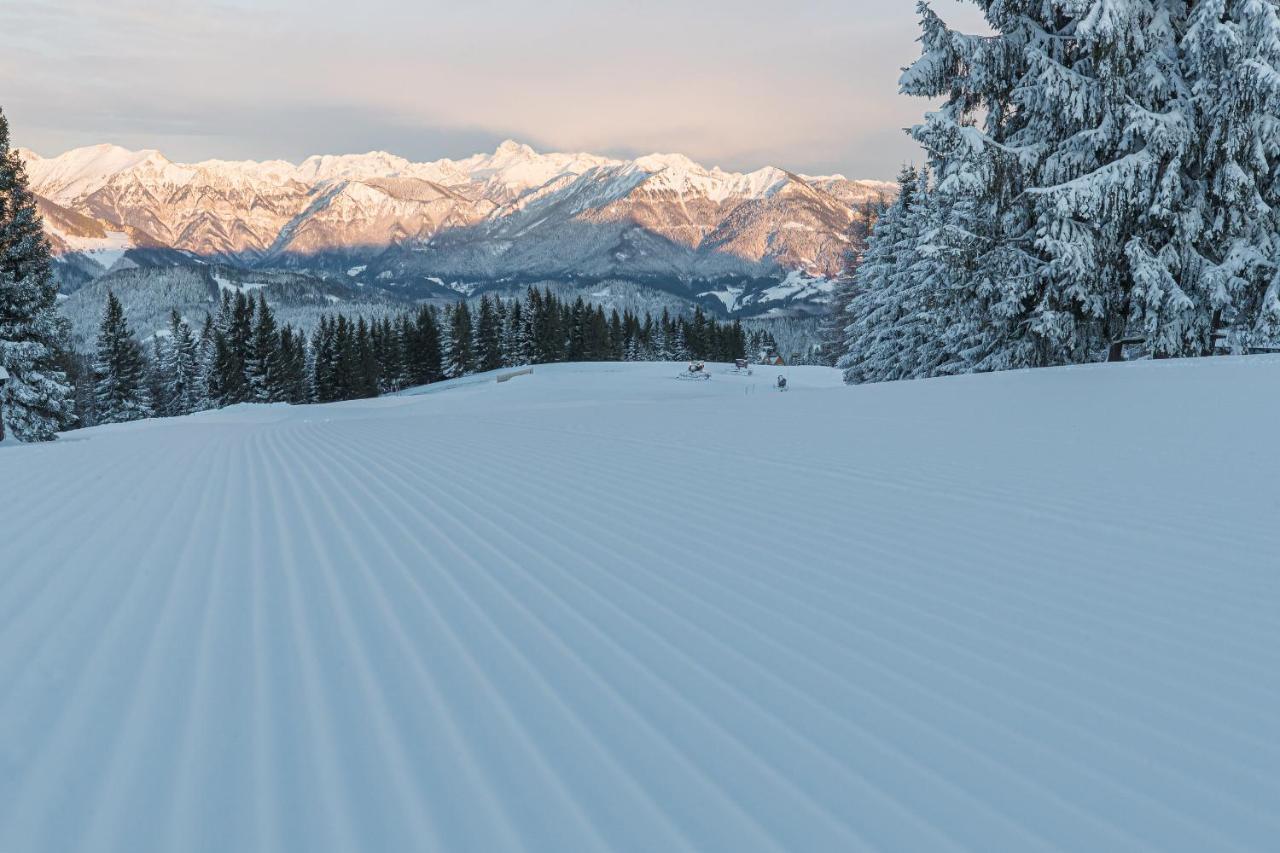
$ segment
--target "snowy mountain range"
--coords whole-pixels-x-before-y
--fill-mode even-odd
[[[664,291],[727,313],[752,314],[822,302],[844,263],[858,206],[893,191],[892,185],[835,176],[809,177],[771,167],[744,174],[704,167],[681,155],[652,155],[626,161],[589,154],[542,153],[509,140],[490,153],[418,164],[384,152],[308,158],[298,165],[283,161],[175,163],[156,150],[132,151],[109,144],[76,149],[50,159],[22,150],[59,261],[64,290],[70,292],[120,267],[214,263],[260,270],[290,270],[413,299],[481,292],[536,282],[625,283]]]

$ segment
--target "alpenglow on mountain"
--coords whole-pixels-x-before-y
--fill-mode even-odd
[[[536,283],[625,283],[657,289],[728,313],[757,314],[774,309],[800,309],[824,299],[847,260],[859,206],[893,191],[890,185],[835,176],[809,177],[771,167],[744,174],[706,168],[681,155],[651,155],[627,161],[588,154],[542,153],[509,140],[491,154],[419,164],[387,153],[311,157],[297,165],[283,161],[174,163],[156,150],[132,151],[109,144],[77,149],[49,159],[22,150],[56,252],[64,291],[72,291],[112,271],[137,266],[219,264],[250,270],[289,270],[413,299],[469,294]]]

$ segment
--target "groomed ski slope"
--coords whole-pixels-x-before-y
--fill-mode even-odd
[[[791,392],[772,391],[776,369],[701,383],[674,382],[675,365],[556,365],[503,384],[473,381],[394,398],[314,407],[244,407],[187,418],[78,431],[49,446],[0,446],[0,851],[609,851],[1274,850],[1280,826],[1280,360],[1258,357],[1088,367],[850,388],[824,368],[790,369]]]

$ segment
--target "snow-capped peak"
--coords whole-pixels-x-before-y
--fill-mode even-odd
[[[100,144],[71,150],[53,158],[38,158],[26,161],[31,181],[43,195],[61,203],[86,196],[101,188],[115,175],[146,165],[159,169],[170,162],[154,149],[134,151],[112,144]]]
[[[317,181],[339,179],[364,179],[376,177],[389,177],[404,173],[412,164],[407,159],[382,151],[374,151],[363,154],[333,155],[314,155],[304,160],[297,170],[298,177],[305,181]]]
[[[507,139],[500,143],[493,155],[494,159],[503,158],[530,158],[538,156],[536,151],[528,145],[511,139]]]
[[[699,164],[682,154],[666,154],[654,153],[634,159],[635,164],[646,171],[655,172],[670,170],[674,172],[693,172],[707,175],[707,170]]]
[[[580,175],[598,166],[618,164],[615,160],[584,153],[539,153],[529,145],[506,139],[490,154],[477,154],[459,161],[445,159],[417,167],[419,173],[431,172],[433,180],[441,180],[436,175],[454,176],[454,184],[460,180],[484,185],[486,195],[499,196],[498,201],[505,201],[533,188],[540,187],[564,175]]]
[[[727,172],[717,167],[708,169],[682,154],[651,154],[633,160],[634,167],[654,175],[646,184],[649,188],[673,191],[679,195],[692,194],[703,195],[714,201],[720,202],[732,197],[761,198],[772,194],[780,186],[791,180],[787,172],[773,167],[767,167],[747,174]]]

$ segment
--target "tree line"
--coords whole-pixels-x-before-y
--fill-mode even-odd
[[[279,324],[263,293],[224,292],[217,313],[207,314],[197,331],[174,310],[168,328],[145,345],[132,332],[119,300],[109,291],[94,354],[72,369],[81,425],[120,422],[154,416],[175,416],[247,402],[296,404],[368,398],[410,387],[506,367],[570,361],[732,360],[775,345],[768,330],[746,332],[739,321],[721,323],[696,307],[690,317],[609,311],[580,297],[569,303],[546,289],[530,288],[523,298],[509,299],[484,294],[474,307],[463,300],[442,309],[429,305],[377,321],[338,312],[323,316],[309,336],[291,326]]]

